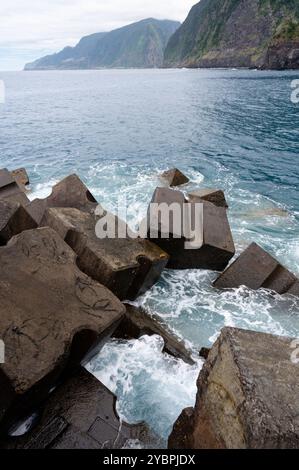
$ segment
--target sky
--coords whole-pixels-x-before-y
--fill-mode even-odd
[[[25,63],[32,61],[46,54],[56,52],[68,45],[73,46],[84,36],[92,33],[111,30],[145,18],[153,17],[159,19],[170,19],[183,22],[191,8],[198,0],[0,0],[0,16],[1,20],[0,39],[0,70],[22,70]]]

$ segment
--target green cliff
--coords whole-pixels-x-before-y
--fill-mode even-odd
[[[186,20],[170,39],[165,52],[164,61],[164,66],[169,67],[181,66],[190,67],[253,67],[274,69],[299,68],[299,0],[202,0],[192,8]]]
[[[153,68],[162,66],[165,48],[170,37],[181,24],[175,21],[163,20],[147,19],[107,33],[98,33],[82,38],[76,47],[67,47],[57,54],[49,55],[25,66],[25,70],[75,69],[106,68]]]

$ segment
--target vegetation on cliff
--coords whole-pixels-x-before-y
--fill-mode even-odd
[[[170,39],[165,52],[164,66],[225,67],[243,67],[294,68],[299,67],[299,0],[293,0],[239,0],[202,0],[192,8],[186,20]]]
[[[178,22],[167,20],[160,21],[155,19],[146,19],[113,31],[109,33],[98,33],[82,38],[76,47],[67,47],[58,53],[44,57],[32,63],[25,66],[25,70],[71,69],[108,68],[143,68],[161,67],[163,63],[164,50],[170,37],[180,25]]]

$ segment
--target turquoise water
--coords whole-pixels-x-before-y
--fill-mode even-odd
[[[32,180],[32,197],[48,195],[53,184],[69,173],[77,172],[105,207],[115,211],[119,194],[126,196],[128,204],[127,220],[133,227],[144,214],[154,189],[159,183],[158,174],[167,167],[178,166],[192,179],[186,190],[207,186],[219,186],[225,190],[230,207],[229,215],[238,253],[254,239],[299,276],[299,193],[298,188],[299,106],[291,103],[291,81],[299,76],[294,72],[279,72],[204,70],[108,70],[104,71],[9,73],[0,74],[6,85],[6,105],[0,105],[0,166],[12,168],[26,165]],[[165,271],[159,283],[137,302],[159,316],[196,351],[213,343],[223,326],[228,325],[299,337],[299,300],[271,294],[266,291],[253,292],[244,288],[221,292],[210,287],[216,273],[201,271]],[[111,341],[89,368],[119,396],[118,407],[121,416],[132,423],[144,419],[164,440],[182,408],[194,404],[196,389],[195,382],[201,366],[201,360],[193,368],[162,354],[161,339],[145,337],[137,341],[125,342]]]

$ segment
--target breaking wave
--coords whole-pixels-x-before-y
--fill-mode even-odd
[[[166,441],[174,422],[184,407],[194,406],[196,395],[196,381],[203,362],[199,359],[198,355],[194,366],[189,365],[182,361],[162,352],[164,345],[163,339],[158,336],[144,336],[137,340],[123,341],[114,339],[104,347],[100,355],[89,364],[88,369],[113,392],[120,398],[117,403],[117,410],[121,418],[132,423],[136,423],[144,421],[161,437]]]

